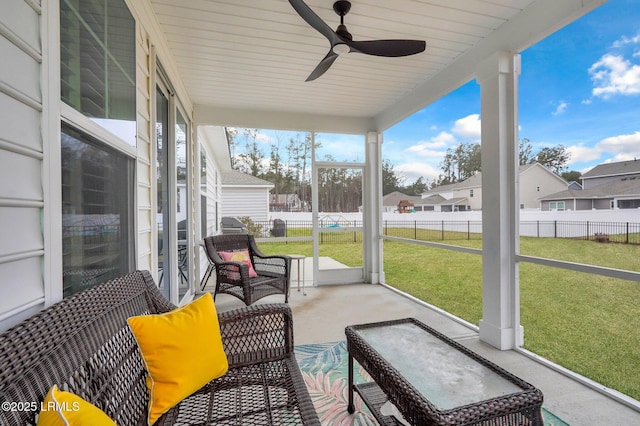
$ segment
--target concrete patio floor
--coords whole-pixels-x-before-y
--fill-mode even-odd
[[[513,351],[500,351],[480,341],[477,332],[411,298],[405,296],[383,285],[359,284],[314,287],[306,285],[306,296],[297,290],[295,265],[289,302],[294,314],[295,345],[345,340],[344,328],[349,325],[409,317],[414,317],[539,388],[544,394],[543,406],[571,425],[640,425],[640,413],[520,353]],[[223,311],[243,306],[242,302],[232,296],[220,295],[215,299],[218,310]],[[283,296],[269,296],[257,303],[279,303],[284,301]],[[310,258],[306,260],[306,284],[312,283]]]

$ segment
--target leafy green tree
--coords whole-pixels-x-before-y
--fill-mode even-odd
[[[265,159],[264,152],[260,149],[257,138],[258,133],[258,129],[244,129],[244,137],[246,138],[245,151],[238,155],[239,161],[235,168],[239,170],[257,177],[262,175],[264,168],[263,164]]]
[[[535,161],[535,155],[533,155],[533,148],[529,139],[524,137],[519,143],[519,164],[524,165],[529,164]]]
[[[561,177],[564,179],[568,182],[573,182],[571,181],[580,182],[581,177],[583,175],[578,171],[569,171],[561,173]]]
[[[465,147],[466,163],[465,161],[463,171],[465,179],[472,176],[481,170],[481,144],[466,144]]]
[[[397,174],[392,163],[388,159],[384,159],[382,163],[382,192],[384,196],[395,191],[402,191],[402,186],[403,178]]]
[[[264,177],[268,181],[272,182],[274,185],[273,191],[275,195],[282,193],[285,178],[282,171],[283,167],[282,159],[280,153],[280,145],[278,140],[278,143],[271,144],[271,148],[269,164],[269,168]]]
[[[433,184],[433,186],[440,186],[466,180],[481,170],[481,145],[460,143],[458,146],[448,148],[440,166],[443,172]],[[543,148],[534,155],[533,148],[530,139],[524,138],[519,143],[519,161],[520,165],[530,164],[536,161],[552,170],[554,173],[559,174],[566,168],[566,164],[569,159],[569,154],[563,145]]]
[[[570,157],[570,155],[562,144],[551,147],[545,147],[541,149],[535,154],[533,154],[533,148],[529,138],[523,138],[519,144],[519,164],[521,165],[530,164],[534,162],[537,162],[545,166],[557,174],[559,174],[566,168],[566,164]]]
[[[448,176],[441,174],[440,174],[436,180],[434,182],[432,186],[432,188],[435,187],[449,184],[453,183]]]
[[[481,166],[481,148],[480,144],[469,144],[461,143],[457,146],[448,148],[441,164],[443,174],[438,180],[441,184],[458,182],[466,179],[472,176],[480,170]]]
[[[425,180],[423,176],[420,176],[415,182],[410,185],[406,186],[403,192],[409,195],[414,196],[418,196],[425,192],[429,189],[429,183]]]
[[[238,133],[237,129],[233,128],[225,128],[226,135],[229,146],[231,161],[231,167],[235,170],[235,156],[237,148],[237,142],[236,138]]]
[[[559,174],[565,169],[570,156],[566,149],[563,145],[559,145],[552,147],[545,147],[540,150],[536,156],[536,161],[553,171],[554,173]]]
[[[247,231],[249,235],[253,235],[255,237],[263,237],[263,226],[254,222],[249,216],[244,216],[242,217],[238,217],[238,220],[242,223],[247,227]]]

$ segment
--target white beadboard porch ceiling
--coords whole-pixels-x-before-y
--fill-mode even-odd
[[[498,49],[518,52],[593,9],[606,0],[353,0],[351,10],[344,21],[355,40],[391,39],[396,38],[426,40],[425,53],[401,58],[384,58],[353,53],[341,56],[325,74],[315,81],[304,81],[329,50],[329,42],[298,15],[287,0],[150,0],[185,87],[194,105],[198,121],[202,123],[265,128],[264,121],[267,116],[278,128],[315,127],[300,130],[325,130],[320,122],[338,123],[336,130],[383,130],[472,79],[478,64]],[[307,4],[335,31],[340,19],[332,10],[333,0],[306,0]],[[343,124],[350,119],[360,124],[354,125]]]

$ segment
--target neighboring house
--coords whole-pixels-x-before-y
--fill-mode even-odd
[[[461,182],[436,187],[422,194],[423,204],[430,199],[435,211],[447,212],[451,211],[482,210],[482,173],[478,172],[473,176]],[[519,174],[519,203],[521,209],[529,209],[540,208],[540,197],[548,194],[552,194],[567,189],[569,184],[562,178],[539,163],[520,165]]]
[[[265,221],[269,220],[269,192],[275,185],[265,180],[234,170],[221,172],[222,203],[222,216],[250,217],[254,221]]]
[[[433,206],[433,211],[440,212],[465,211],[468,210],[481,210],[482,205],[481,200],[481,173],[476,173],[475,175],[463,181],[439,186],[432,189],[422,194],[424,204],[425,199],[429,199],[429,204]]]
[[[640,177],[640,161],[635,159],[633,160],[610,163],[606,163],[598,165],[581,176],[583,189],[589,189],[611,181],[618,181],[622,178]]]
[[[640,161],[632,160],[598,165],[582,176],[582,189],[571,187],[567,190],[552,194],[541,198],[541,209],[545,211],[608,209],[621,208],[619,209],[640,208]]]
[[[446,199],[440,195],[436,194],[422,199],[423,211],[436,211],[436,206],[440,206],[438,211],[440,211],[442,204]]]
[[[303,211],[302,202],[298,195],[299,194],[270,194],[269,210],[272,212],[298,212]]]
[[[579,190],[583,189],[582,184],[579,184],[581,183],[575,181],[571,181],[569,184],[568,189],[573,190]]]
[[[413,209],[416,211],[422,211],[424,206],[423,205],[423,199],[419,196],[410,196],[399,191],[395,191],[383,196],[382,200],[383,208],[383,212],[396,212],[401,201],[406,201],[413,204]]]

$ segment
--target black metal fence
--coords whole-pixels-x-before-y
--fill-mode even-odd
[[[628,222],[568,221],[538,221],[520,221],[520,235],[526,237],[549,238],[564,238],[602,242],[611,242],[627,244],[640,244],[640,223]],[[468,240],[482,239],[482,221],[437,221],[415,220],[390,221],[383,221],[383,235],[429,241]],[[287,220],[277,230],[272,221],[262,221],[254,222],[253,234],[257,237],[264,238],[283,237],[304,240],[312,240],[312,221],[304,220]],[[321,224],[319,232],[320,243],[362,242],[362,220],[345,220],[337,223]]]
[[[305,241],[305,240],[312,241],[312,230],[313,222],[308,220],[289,220],[284,222],[284,227],[274,225],[273,221],[255,221],[253,232],[254,236],[262,238],[275,238],[280,237]],[[322,224],[319,229],[319,240],[321,244],[328,243],[362,242],[362,220],[340,220],[342,221]]]

